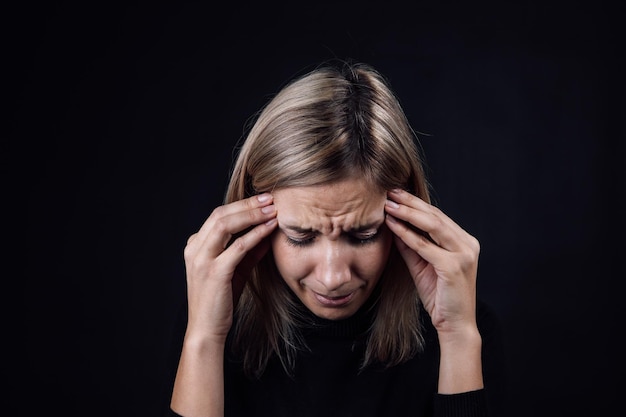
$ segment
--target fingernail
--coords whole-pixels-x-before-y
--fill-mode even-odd
[[[385,205],[391,208],[397,209],[398,207],[399,209],[399,205],[395,202],[391,200],[387,199]]]
[[[265,214],[269,214],[274,212],[275,210],[275,206],[273,205],[268,205],[270,206],[266,206],[262,208],[261,207],[261,211]]]
[[[267,202],[267,201],[271,199],[272,195],[268,193],[264,193],[257,196],[257,200],[261,203]]]
[[[385,219],[390,222],[393,223],[398,223],[397,219],[390,215],[386,215]]]

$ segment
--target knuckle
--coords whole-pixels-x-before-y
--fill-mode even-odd
[[[476,238],[472,236],[471,235],[470,241],[470,245],[475,256],[477,257],[480,252],[481,248],[480,241]]]
[[[227,227],[226,222],[224,218],[220,217],[213,222],[213,227],[217,233],[223,234],[227,231]]]
[[[186,248],[188,248],[196,238],[197,237],[197,233],[193,233],[195,234],[190,235],[187,240],[186,245],[187,245]]]
[[[473,268],[477,264],[479,255],[478,251],[474,247],[468,246],[459,255],[459,263],[468,267]]]
[[[419,250],[428,246],[430,243],[429,239],[424,235],[420,233],[416,234],[415,244],[417,249]]]
[[[246,252],[247,248],[247,246],[245,240],[243,236],[240,236],[232,242],[231,246],[235,251],[240,252]]]
[[[475,260],[477,259],[472,251],[466,251],[462,253],[461,253],[459,257],[459,259],[457,263],[461,265],[465,265],[469,266],[474,264]]]
[[[192,248],[188,245],[184,247],[183,254],[185,261],[187,261],[191,260],[193,256],[193,253]]]
[[[440,230],[444,225],[444,223],[442,219],[437,215],[433,213],[431,213],[429,220],[429,227],[431,231],[434,230]]]
[[[260,215],[260,210],[249,210],[247,213],[249,220],[250,224],[255,224],[259,221]]]
[[[431,214],[437,216],[443,215],[444,214],[442,210],[438,207],[434,205],[430,205],[428,208]]]
[[[187,242],[183,250],[183,256],[186,261],[192,259],[193,256],[195,252],[195,248],[194,241],[195,241],[197,237],[197,233],[193,233],[187,240]]]
[[[244,208],[251,209],[255,207],[253,203],[254,199],[255,198],[247,198],[243,200],[242,201],[244,205],[246,207]]]
[[[480,244],[477,238],[471,235],[467,235],[466,245],[464,245],[462,252],[464,257],[469,262],[473,262],[477,261],[480,251]]]
[[[210,216],[212,218],[219,217],[217,218],[222,217],[225,209],[224,206],[219,206],[215,208],[214,208]]]

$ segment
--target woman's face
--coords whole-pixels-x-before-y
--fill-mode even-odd
[[[388,259],[391,243],[391,233],[384,223],[386,192],[375,188],[362,179],[349,179],[328,185],[277,189],[273,193],[275,206],[277,210],[278,228],[272,236],[272,250],[278,270],[286,283],[308,309],[320,317],[333,320],[346,318],[354,314],[369,298],[381,275]]]

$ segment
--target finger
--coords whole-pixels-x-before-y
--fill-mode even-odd
[[[233,276],[232,286],[233,290],[233,300],[235,306],[237,304],[246,282],[250,276],[250,272],[254,266],[258,264],[261,259],[267,254],[271,246],[270,239],[264,238],[245,255],[243,259],[236,268],[237,272]]]
[[[394,238],[395,245],[408,268],[418,291],[418,293],[421,299],[426,302],[428,299],[428,294],[432,294],[436,289],[436,280],[430,275],[424,272],[431,264],[426,259],[422,257],[415,251],[408,246],[402,241],[400,237],[396,236]]]
[[[421,270],[428,266],[428,262],[424,258],[419,255],[417,251],[408,246],[397,234],[394,238],[394,242],[398,251],[409,268],[413,275],[418,274],[422,271]]]
[[[211,224],[211,220],[222,218],[238,213],[244,213],[258,209],[273,204],[273,196],[267,192],[262,194],[258,195],[220,206],[216,208],[202,226],[198,232],[199,235],[203,236],[209,232],[212,228]]]
[[[449,252],[430,240],[426,237],[416,232],[404,222],[387,213],[385,219],[386,223],[390,230],[402,241],[404,245],[397,245],[398,248],[406,262],[410,266],[412,261],[416,263],[419,257],[432,264],[437,265],[451,255]],[[413,258],[408,251],[414,251],[418,257]]]
[[[415,196],[405,191],[398,192],[390,192],[388,201],[385,207],[386,211],[391,214],[396,218],[406,222],[418,229],[428,234],[432,240],[440,246],[451,251],[455,251],[460,250],[465,239],[466,232],[439,209],[427,203]]]
[[[270,204],[259,207],[245,206],[250,208],[245,210],[235,211],[225,206],[220,207],[215,210],[197,234],[196,241],[196,250],[214,256],[219,255],[227,246],[234,236],[256,225],[264,223],[276,217],[276,210],[274,205]]]
[[[420,262],[423,260],[431,264],[439,277],[445,280],[457,280],[453,277],[463,276],[475,279],[480,249],[478,240],[469,235],[468,242],[462,249],[456,252],[451,252],[437,245],[425,237],[416,233],[404,222],[387,213],[386,222],[389,228],[404,245],[400,244],[396,245],[414,276],[426,267]],[[410,254],[412,249],[421,259]]]
[[[239,235],[243,234],[256,225],[262,224],[276,217],[276,209],[274,205],[270,205],[262,207],[235,213],[229,215],[225,217],[217,218],[210,233],[207,234],[205,240],[207,247],[212,248],[220,252],[227,248],[228,245],[232,244],[233,239]]]
[[[252,253],[252,259],[249,261],[256,263],[266,252],[269,246],[259,246],[264,239],[271,234],[278,224],[277,220],[274,218],[264,223],[256,226],[249,231],[235,239],[229,247],[220,254],[218,258],[222,261],[226,268],[225,273],[234,274],[236,268],[249,253]],[[258,247],[258,253],[253,250]],[[251,267],[249,263],[246,267]]]
[[[390,215],[386,215],[387,226],[396,234],[396,246],[410,271],[420,294],[424,294],[435,283],[425,278],[423,271],[431,264],[439,280],[446,282],[464,282],[459,277],[473,278],[475,280],[478,261],[478,252],[467,251],[454,253],[449,252],[430,241],[425,237],[412,232],[406,224]]]

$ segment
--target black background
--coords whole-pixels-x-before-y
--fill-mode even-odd
[[[601,415],[623,407],[623,302],[626,171],[626,106],[624,8],[617,2],[418,2],[411,6],[384,2],[264,4],[185,2],[69,3],[60,1],[5,7],[3,60],[8,140],[3,139],[4,178],[17,197],[4,206],[18,210],[6,220],[20,235],[10,244],[19,252],[6,263],[13,266],[10,282],[19,282],[23,302],[15,304],[11,294],[5,294],[8,322],[19,323],[9,339],[19,351],[5,359],[14,376],[9,376],[9,415],[34,415],[41,412],[81,416],[155,416],[167,404],[184,314],[184,267],[181,253],[187,239],[222,200],[236,142],[242,136],[245,123],[286,81],[328,58],[349,58],[370,63],[389,78],[422,142],[437,205],[482,242],[478,295],[493,306],[503,320],[510,378],[512,416]]]

